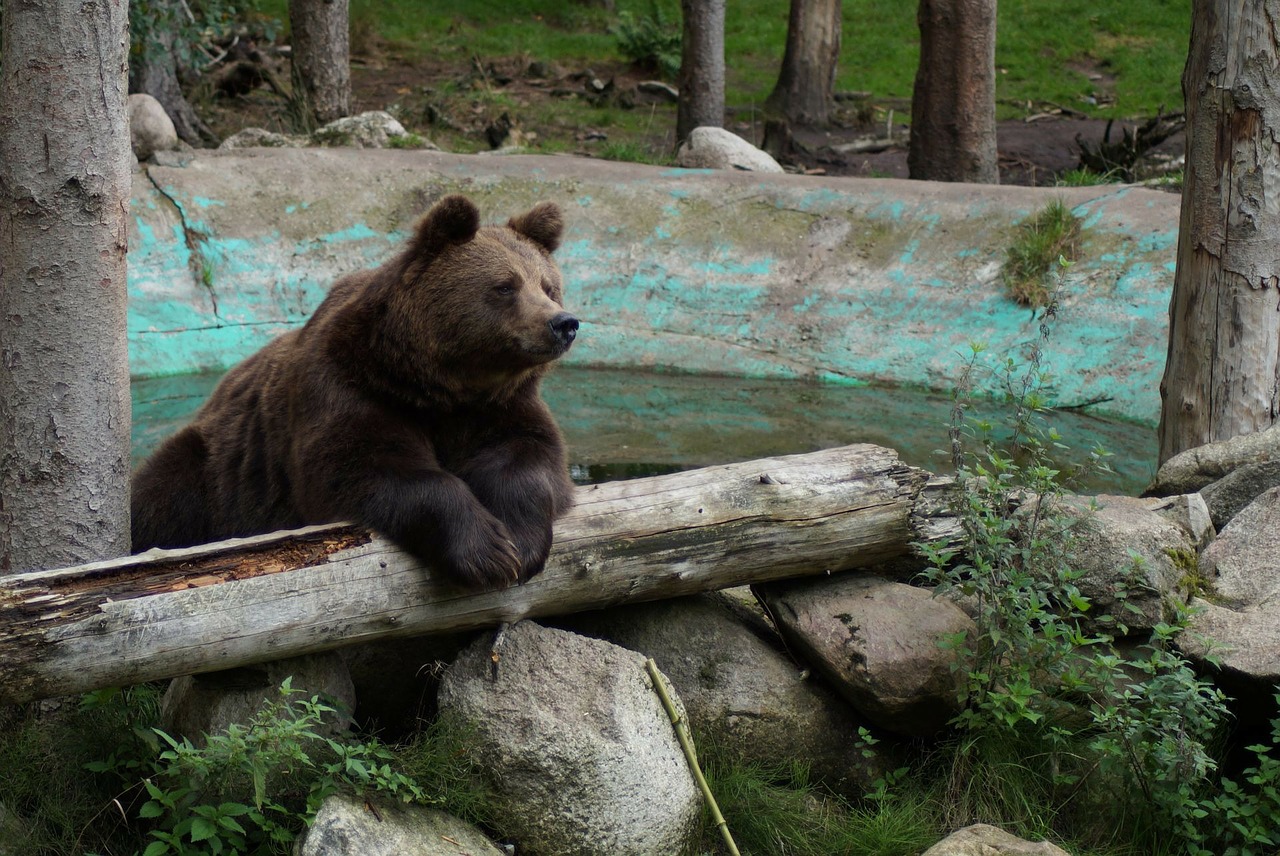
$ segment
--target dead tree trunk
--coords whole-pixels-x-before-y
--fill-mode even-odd
[[[956,523],[942,511],[947,482],[903,464],[894,451],[863,444],[804,455],[774,458],[578,489],[576,509],[557,524],[554,547],[545,572],[522,587],[470,595],[448,585],[382,541],[349,527],[314,527],[292,537],[274,535],[0,579],[0,703],[60,695],[290,657],[381,638],[480,628],[498,623],[675,596],[734,585],[912,561],[913,543],[954,539]]]
[[[995,116],[995,66],[996,0],[919,0],[918,23],[921,35],[921,54],[914,85],[908,163],[911,179],[995,184],[999,182]]]
[[[308,128],[351,115],[351,89],[349,59],[349,0],[289,0],[289,12],[292,35],[291,55],[295,110]]]
[[[828,123],[834,100],[834,86],[841,45],[842,13],[842,0],[791,0],[785,51],[779,78],[765,105],[768,109],[794,123],[822,125]]]
[[[679,98],[677,110],[676,144],[681,144],[696,127],[723,127],[725,111],[724,93],[725,79],[724,40],[725,0],[681,0],[683,17],[682,60],[678,80]]]
[[[96,3],[13,3],[4,5],[0,87],[0,574],[81,563],[129,552],[130,409],[125,286],[126,216],[130,195],[129,137],[126,125],[127,3],[116,0]]]
[[[1194,3],[1190,52],[1183,76],[1188,141],[1175,279],[1171,301],[1168,357],[1161,386],[1160,463],[1185,449],[1265,429],[1280,419],[1280,229],[1280,210],[1272,178],[1280,173],[1280,81],[1272,71],[1280,61],[1277,11],[1273,4],[1229,4],[1220,0],[1198,0]]]

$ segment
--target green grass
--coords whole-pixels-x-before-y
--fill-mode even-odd
[[[1049,301],[1048,278],[1060,257],[1070,261],[1076,257],[1081,237],[1081,221],[1061,200],[1055,200],[1017,226],[1014,239],[1007,251],[1001,277],[1012,298],[1021,305],[1035,307],[1046,305]]]
[[[1190,15],[1188,4],[1169,0],[1135,0],[1125,3],[1092,2],[1064,4],[1055,0],[1008,0],[998,5],[997,46],[997,96],[1006,115],[1023,112],[1010,102],[1054,102],[1095,116],[1124,118],[1152,115],[1162,106],[1176,110],[1181,106],[1180,77],[1186,56]],[[519,56],[558,63],[571,69],[624,61],[612,29],[623,11],[639,17],[652,13],[652,0],[618,0],[615,16],[587,4],[514,0],[500,4],[469,0],[441,0],[437,2],[352,0],[353,33],[375,31],[391,50],[411,58],[459,61]],[[842,55],[837,74],[837,90],[867,90],[880,100],[910,98],[918,56],[916,4],[893,0],[845,0]],[[727,104],[745,110],[762,104],[775,82],[784,47],[789,4],[786,0],[739,0],[729,6],[726,19]],[[287,20],[286,0],[260,0],[261,12]],[[679,22],[679,4],[673,0],[656,0],[668,20]],[[1084,98],[1114,97],[1112,106],[1088,104]],[[1089,74],[1103,74],[1104,80],[1090,80]]]

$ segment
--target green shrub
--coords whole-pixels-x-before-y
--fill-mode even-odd
[[[653,2],[648,13],[638,16],[626,11],[622,12],[611,30],[617,41],[618,48],[622,55],[640,67],[673,78],[677,75],[681,62],[681,25],[679,20],[672,21],[658,4]]]
[[[1055,200],[1016,227],[1014,240],[1008,249],[1002,269],[1002,279],[1011,297],[1022,306],[1044,307],[1050,300],[1050,280],[1060,257],[1071,263],[1076,258],[1082,234],[1080,219],[1060,200]]]

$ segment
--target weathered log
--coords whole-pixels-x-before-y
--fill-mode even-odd
[[[503,591],[474,593],[457,589],[379,538],[348,525],[326,526],[123,558],[76,567],[0,577],[0,702],[17,702],[297,656],[370,640],[459,630],[745,584],[884,564],[910,557],[915,541],[950,538],[955,529],[937,498],[947,481],[902,463],[893,450],[857,445],[810,454],[770,458],[655,477],[578,488],[576,508],[557,524],[553,550],[544,573],[524,585]]]

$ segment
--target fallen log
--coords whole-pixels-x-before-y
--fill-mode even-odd
[[[485,627],[524,618],[561,614],[726,587],[887,564],[910,557],[915,542],[951,539],[956,529],[940,499],[949,482],[902,463],[895,452],[868,444],[808,454],[770,458],[655,477],[578,488],[576,509],[557,523],[553,550],[544,573],[524,585],[499,592],[465,593],[439,578],[382,539],[349,525],[329,525],[178,550],[164,550],[76,567],[0,577],[0,702],[11,703],[234,667],[327,650],[364,641]]]

